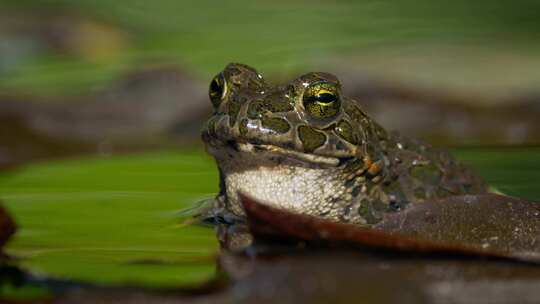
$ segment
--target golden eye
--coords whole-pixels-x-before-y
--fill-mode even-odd
[[[308,86],[305,91],[303,97],[303,105],[305,110],[313,117],[321,119],[330,118],[338,114],[340,109],[340,101],[336,85],[325,82],[317,82]]]
[[[217,108],[220,104],[225,95],[226,91],[226,82],[224,77],[222,73],[220,73],[214,77],[211,82],[209,88],[209,97],[211,101],[215,108]]]

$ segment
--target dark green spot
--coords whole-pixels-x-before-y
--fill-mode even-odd
[[[343,120],[339,121],[335,127],[335,131],[340,137],[349,142],[352,144],[357,144],[357,141],[354,135],[352,127],[347,121]]]
[[[231,127],[235,124],[237,117],[241,107],[242,101],[238,98],[234,98],[229,101],[228,105],[229,123]]]
[[[281,118],[263,118],[261,121],[261,125],[265,128],[270,129],[278,133],[285,133],[289,131],[290,127],[290,126],[286,120]]]
[[[242,136],[245,136],[247,134],[248,128],[247,129],[248,119],[243,118],[245,119],[242,119],[239,125],[239,131]]]
[[[207,123],[207,127],[208,133],[211,137],[217,137],[215,130],[216,129],[215,126],[217,118],[217,116],[215,116],[211,118],[210,119]]]
[[[398,181],[394,181],[384,185],[384,191],[387,193],[398,193],[402,195],[401,186],[399,182]]]
[[[261,118],[265,111],[265,106],[264,101],[260,100],[256,100],[251,102],[249,106],[247,111],[248,117],[252,119],[256,119]]]
[[[248,108],[247,114],[249,118],[254,119],[262,118],[261,117],[269,112],[272,113],[276,113],[292,111],[293,107],[288,101],[280,100],[256,100],[251,102]]]
[[[360,202],[360,205],[358,209],[358,213],[361,217],[365,219],[368,224],[374,224],[380,221],[381,219],[381,215],[377,213],[371,203],[366,199],[362,199]]]
[[[360,215],[364,218],[366,218],[368,216],[369,212],[369,203],[366,199],[362,199],[360,202],[360,207],[359,205],[358,211],[359,215]]]
[[[269,110],[273,113],[284,112],[292,111],[293,109],[293,107],[289,101],[278,100],[274,100],[267,103],[268,105]]]
[[[310,127],[302,125],[298,127],[298,131],[299,137],[302,142],[304,147],[304,151],[309,152],[313,151],[324,144],[326,140],[326,136],[322,133]]]

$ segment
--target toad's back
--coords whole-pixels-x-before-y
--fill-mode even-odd
[[[372,224],[381,220],[385,213],[399,211],[414,203],[454,195],[486,192],[486,186],[480,178],[456,161],[446,152],[432,147],[420,141],[408,139],[395,132],[388,133],[362,110],[360,103],[342,96],[339,82],[335,76],[325,73],[310,73],[303,75],[283,86],[269,86],[253,68],[239,64],[231,64],[211,82],[210,95],[215,111],[203,129],[203,138],[210,153],[216,158],[221,175],[221,190],[217,198],[218,205],[237,215],[244,215],[238,200],[238,190],[271,205],[293,211],[344,222]]]

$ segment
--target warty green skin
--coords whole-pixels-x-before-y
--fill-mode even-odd
[[[220,192],[216,199],[218,207],[239,216],[245,215],[238,200],[238,190],[267,204],[292,211],[329,219],[335,221],[368,225],[378,223],[385,214],[402,210],[411,204],[453,195],[487,192],[483,180],[454,159],[445,151],[434,148],[423,142],[406,138],[395,132],[391,133],[386,131],[363,111],[360,103],[341,95],[340,84],[336,77],[327,73],[307,73],[282,86],[268,85],[256,70],[243,64],[229,64],[221,73],[225,83],[224,93],[214,105],[214,113],[204,126],[202,136],[209,153],[215,157],[220,171]],[[307,88],[313,83],[326,83],[338,88],[339,106],[335,115],[324,119],[315,117],[307,111],[302,98]]]

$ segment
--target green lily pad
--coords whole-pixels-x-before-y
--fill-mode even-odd
[[[507,195],[523,198],[534,201],[540,201],[540,187],[538,187],[540,178],[540,147],[507,147],[503,148],[478,148],[454,149],[451,151],[456,157],[477,170],[482,177],[494,188]]]
[[[7,248],[8,253],[21,258],[20,265],[34,272],[42,273],[55,277],[73,279],[105,284],[134,284],[155,287],[167,287],[204,282],[215,275],[215,256],[218,245],[213,229],[196,226],[183,225],[177,211],[205,198],[212,197],[217,190],[217,175],[212,162],[200,153],[153,153],[142,155],[117,157],[109,159],[84,159],[54,162],[32,165],[1,177],[0,182],[0,196],[20,227],[18,232]]]

